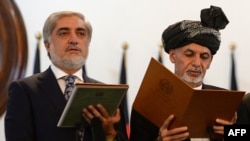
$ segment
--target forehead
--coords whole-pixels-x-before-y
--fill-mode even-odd
[[[61,18],[57,20],[56,24],[55,29],[66,28],[73,28],[71,29],[78,28],[85,28],[85,24],[83,20],[80,18],[76,16],[67,16],[65,17],[61,17]]]
[[[179,50],[184,51],[188,51],[188,50],[198,53],[207,53],[211,54],[211,52],[208,47],[200,45],[195,43],[191,43],[191,44],[186,45],[180,48],[178,48]]]

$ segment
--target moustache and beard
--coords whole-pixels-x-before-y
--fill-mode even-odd
[[[85,64],[87,57],[86,55],[86,57],[78,55],[75,55],[75,54],[67,56],[63,58],[60,57],[55,54],[49,54],[52,62],[57,66],[61,67],[59,68],[70,69],[79,69]],[[81,51],[81,47],[80,49],[78,46],[70,46],[65,49],[66,51],[69,50],[74,49],[72,50],[77,50]]]
[[[203,79],[203,72],[201,68],[202,67],[196,67],[192,66],[194,67],[188,68],[184,73],[182,77],[181,75],[181,79],[187,82],[188,83],[196,84],[201,83],[202,83]],[[199,74],[195,76],[194,76],[187,74],[190,72],[195,72]]]

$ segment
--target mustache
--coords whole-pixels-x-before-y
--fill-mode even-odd
[[[68,51],[71,50],[76,50],[81,51],[82,50],[79,46],[73,45],[69,45],[71,46],[66,46],[68,47],[64,50]]]
[[[191,71],[196,71],[200,73],[202,73],[203,72],[201,67],[195,67],[193,66],[189,68],[186,70]]]

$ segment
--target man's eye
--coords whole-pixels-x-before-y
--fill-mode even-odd
[[[87,35],[86,34],[85,32],[79,32],[78,35],[83,36]]]
[[[68,35],[67,34],[67,32],[61,32],[57,35],[62,36]]]
[[[208,59],[209,57],[209,55],[202,55],[201,58],[204,59]]]
[[[194,55],[192,54],[194,53],[185,53],[185,55],[189,57]]]

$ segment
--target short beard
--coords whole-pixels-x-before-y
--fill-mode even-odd
[[[202,82],[203,80],[203,78],[200,74],[200,76],[196,78],[188,76],[185,72],[184,75],[182,77],[183,80],[188,83],[197,84]]]
[[[51,55],[51,61],[57,66],[63,69],[71,70],[72,69],[80,69],[85,63],[86,62],[86,58],[79,56],[72,56],[69,58],[59,58],[59,57],[55,55]]]
[[[202,83],[203,79],[203,72],[201,68],[199,67],[191,67],[193,68],[189,68],[188,70],[186,70],[182,77],[182,79],[188,83],[190,83],[194,85],[196,85]],[[193,70],[202,72],[200,73],[202,74],[197,77],[192,77],[187,74],[187,71],[189,70]]]

